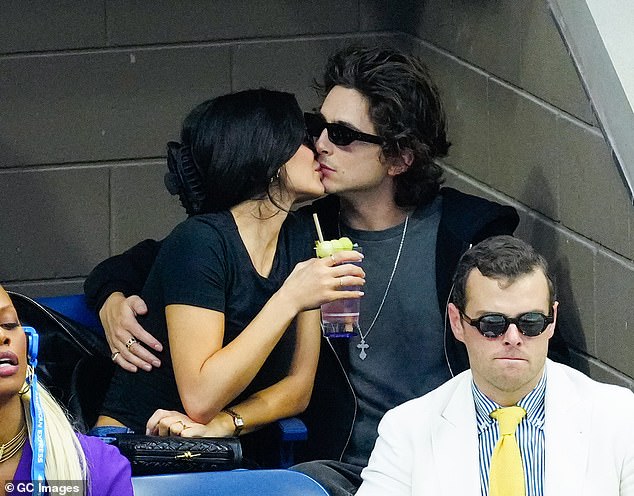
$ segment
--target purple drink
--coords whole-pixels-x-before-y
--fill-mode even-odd
[[[324,336],[336,338],[353,336],[359,333],[359,319],[360,299],[348,299],[338,300],[321,305],[322,328]],[[357,290],[357,287],[343,287],[342,290]]]
[[[324,337],[333,338],[349,338],[359,333],[359,322],[360,298],[350,298],[346,299],[337,300],[327,303],[321,305],[321,325]],[[347,287],[343,286],[340,290],[351,291],[356,291],[360,288],[353,286]],[[362,250],[358,245],[354,245],[352,249],[356,251],[362,252]],[[359,265],[361,262],[345,262]],[[352,243],[348,240],[351,245]]]

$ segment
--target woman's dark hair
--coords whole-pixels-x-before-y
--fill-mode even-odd
[[[399,157],[403,150],[412,150],[413,161],[406,171],[395,177],[395,203],[402,207],[414,206],[430,202],[436,195],[442,183],[442,169],[434,162],[434,158],[446,156],[450,145],[446,137],[446,118],[437,88],[431,79],[426,67],[419,58],[388,47],[353,47],[343,48],[330,57],[325,70],[323,83],[317,83],[317,88],[325,95],[335,86],[340,86],[358,91],[368,99],[370,118],[375,127],[376,133],[384,138],[383,153],[387,159]]]
[[[305,129],[303,114],[294,96],[288,93],[264,89],[254,89],[224,95],[204,102],[193,109],[183,122],[181,140],[183,144],[190,147],[192,156],[202,174],[205,196],[203,211],[210,212],[225,210],[249,199],[262,198],[270,194],[269,189],[280,168],[293,156],[304,141]]]

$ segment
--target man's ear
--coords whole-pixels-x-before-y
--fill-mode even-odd
[[[447,309],[450,323],[452,331],[455,337],[458,341],[465,342],[464,337],[464,329],[462,324],[462,320],[459,309],[453,303],[449,303]]]
[[[407,148],[401,149],[400,156],[393,158],[388,169],[388,174],[392,176],[396,176],[403,173],[410,167],[414,160],[414,155],[411,149]]]
[[[546,330],[545,332],[549,334],[548,339],[552,338],[553,335],[556,327],[558,310],[558,301],[555,301],[553,305],[553,315],[554,319],[552,324],[549,325],[550,329]]]

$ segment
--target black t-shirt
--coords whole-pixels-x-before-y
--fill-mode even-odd
[[[276,254],[269,277],[263,277],[254,269],[230,211],[192,217],[177,226],[165,240],[142,292],[142,296],[148,307],[148,314],[140,319],[140,323],[164,345],[163,352],[158,354],[162,364],[160,368],[147,372],[140,370],[133,374],[117,367],[102,409],[102,414],[110,416],[138,432],[144,432],[146,421],[157,408],[183,410],[176,386],[170,352],[164,308],[171,304],[185,304],[219,311],[225,314],[224,346],[233,340],[253,319],[269,299],[280,287],[297,263],[314,255],[314,236],[309,222],[297,214],[290,214],[284,223],[279,235]],[[295,344],[295,327],[293,323],[285,333],[253,381],[233,403],[241,400],[281,380],[288,372]]]

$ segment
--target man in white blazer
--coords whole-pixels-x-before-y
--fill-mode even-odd
[[[379,436],[367,466],[362,473],[363,483],[356,496],[487,496],[489,492],[489,472],[491,452],[499,436],[497,421],[490,418],[486,409],[518,405],[527,411],[516,432],[522,460],[526,496],[634,496],[634,394],[629,389],[597,382],[575,370],[547,359],[548,341],[554,333],[558,306],[545,260],[523,241],[507,236],[498,236],[481,242],[465,253],[458,265],[451,302],[447,308],[453,334],[467,346],[471,368],[431,392],[388,411],[379,425]]]

